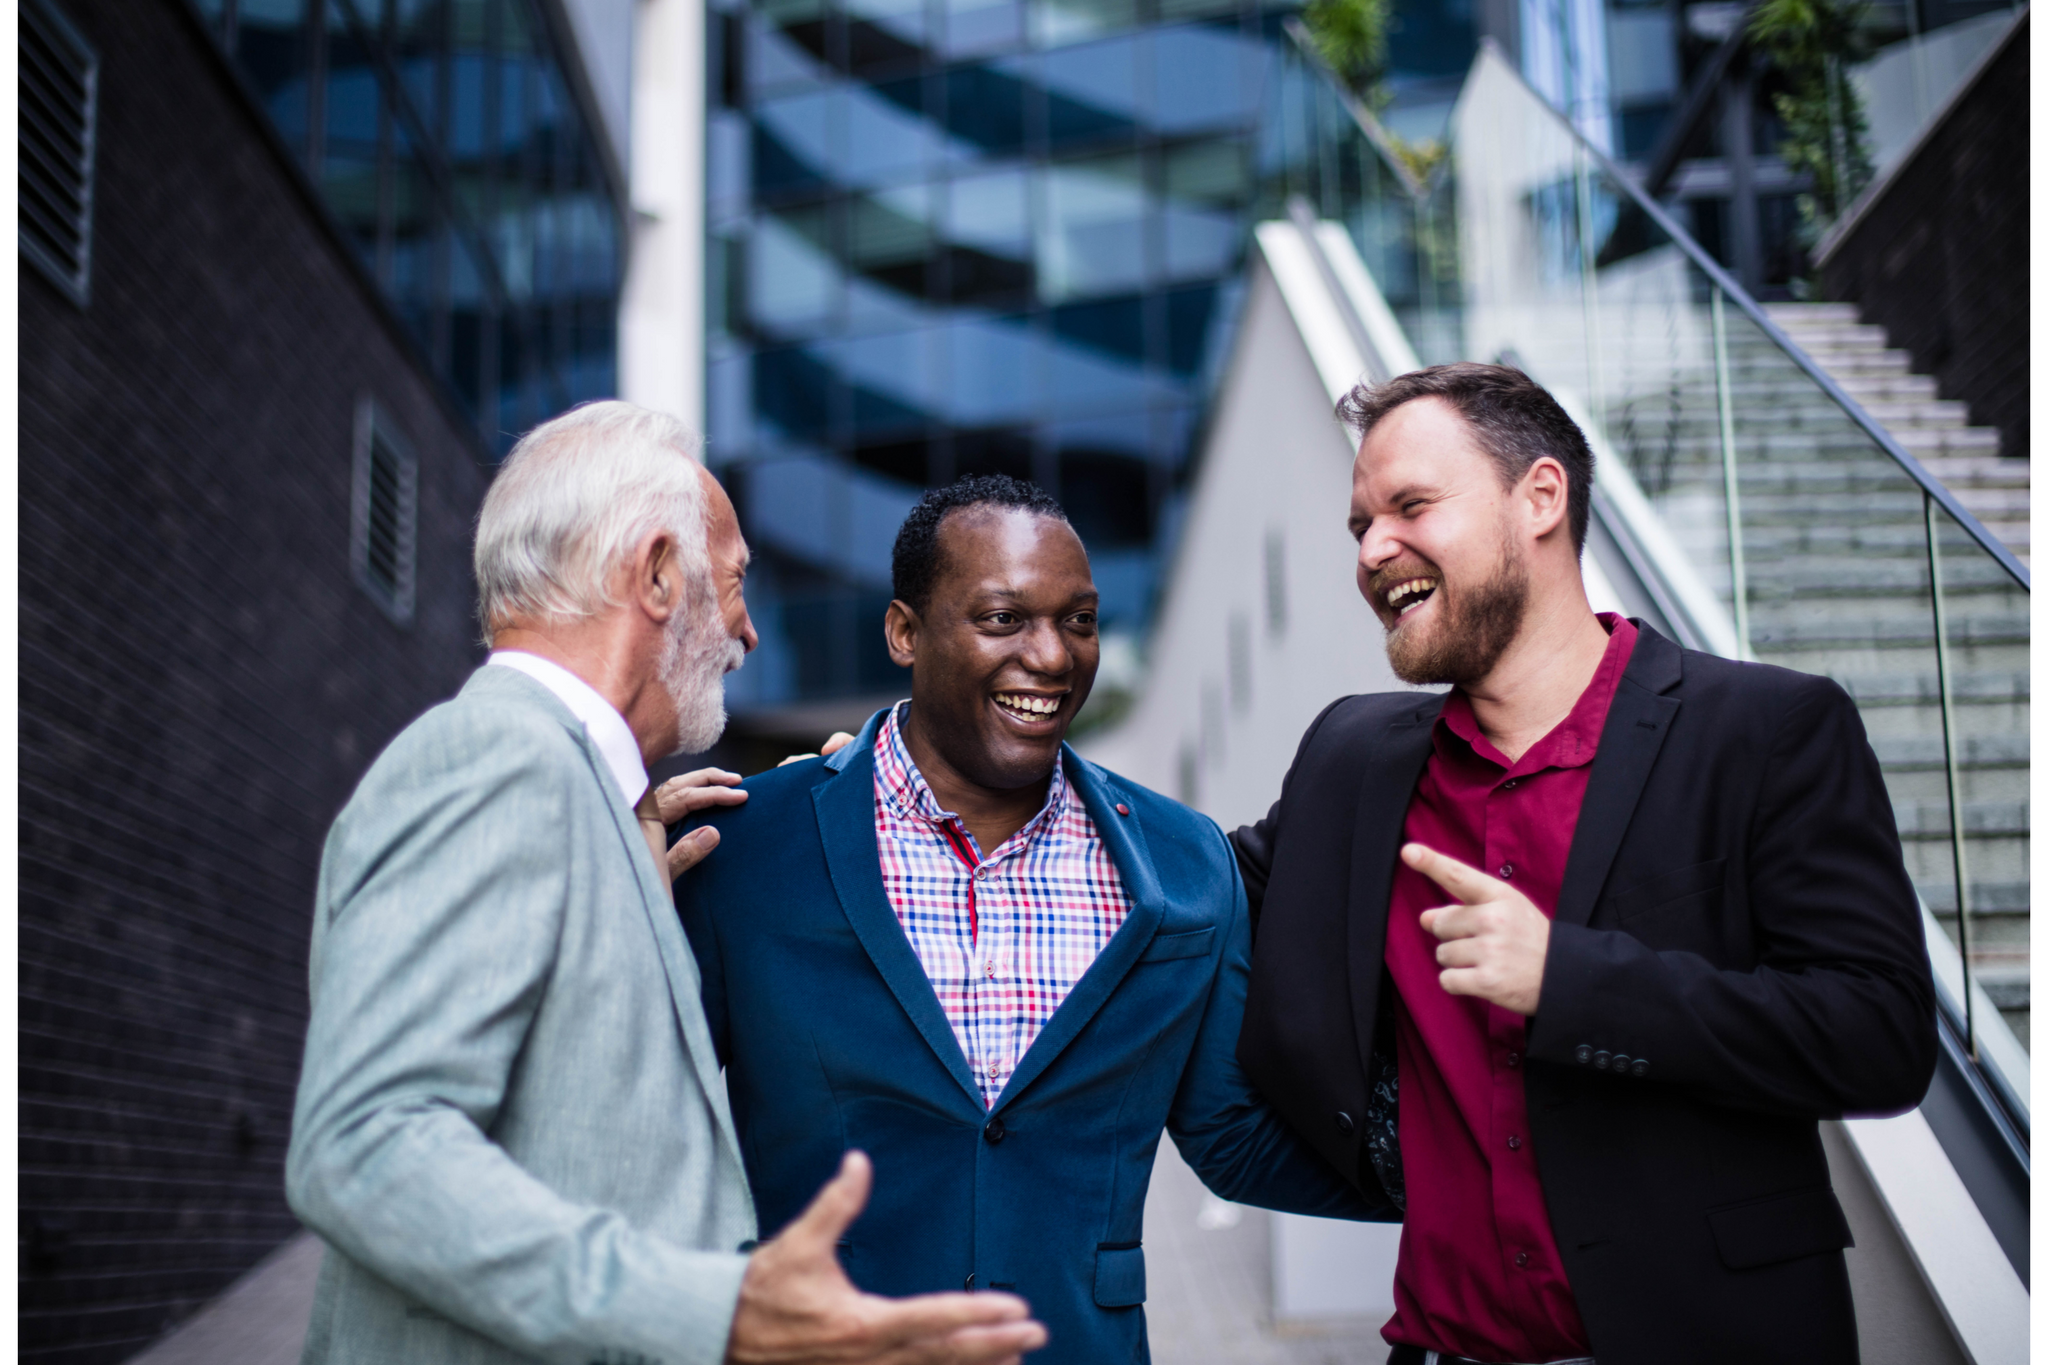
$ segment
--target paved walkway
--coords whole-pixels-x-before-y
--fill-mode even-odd
[[[1271,1215],[1221,1202],[1206,1192],[1166,1139],[1162,1140],[1146,1211],[1148,1318],[1153,1360],[1159,1365],[1381,1365],[1387,1352],[1372,1321],[1338,1319],[1316,1324],[1273,1325],[1270,1261]],[[311,1234],[303,1234],[282,1247],[180,1329],[131,1361],[129,1365],[296,1365],[323,1249]]]

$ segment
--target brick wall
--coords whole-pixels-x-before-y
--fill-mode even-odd
[[[481,654],[472,642],[468,528],[486,481],[477,443],[415,363],[239,99],[181,0],[60,0],[103,60],[91,306],[79,310],[25,263],[20,272],[20,1356],[37,1361],[118,1362],[212,1296],[295,1229],[280,1184],[306,1010],[305,959],[313,886],[324,832],[370,759],[413,715],[456,689]],[[420,458],[418,619],[395,627],[351,580],[349,545],[353,408],[364,392],[383,403]]]
[[[1989,66],[1823,260],[1820,277],[1826,298],[1859,303],[1864,321],[1885,327],[1890,344],[1910,351],[1916,371],[1936,376],[1941,397],[1967,402],[1972,423],[1997,426],[2003,456],[2028,455],[2029,202],[2027,18]]]

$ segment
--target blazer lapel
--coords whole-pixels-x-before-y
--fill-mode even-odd
[[[486,666],[478,671],[484,685],[510,688],[514,694],[546,710],[580,744],[597,788],[596,795],[607,812],[627,858],[664,967],[676,1019],[701,1089],[710,1100],[717,1127],[737,1159],[740,1149],[723,1088],[718,1061],[701,1004],[701,977],[676,914],[672,890],[665,886],[634,812],[624,807],[616,781],[582,724],[546,687],[515,670]]]
[[[983,1109],[981,1093],[927,975],[916,956],[884,892],[875,828],[873,722],[859,740],[842,753],[852,753],[839,767],[838,775],[813,788],[813,799],[829,876],[854,933],[921,1036],[970,1098],[977,1114]]]
[[[1420,699],[1417,707],[1391,723],[1367,757],[1361,779],[1352,851],[1347,932],[1355,1031],[1360,1058],[1370,1058],[1384,956],[1390,891],[1408,807],[1433,747],[1434,724],[1443,706],[1443,696]]]
[[[1123,796],[1064,744],[1061,765],[1074,792],[1083,802],[1132,902],[1129,914],[1031,1044],[990,1112],[998,1111],[1050,1065],[1104,1005],[1140,957],[1165,915],[1165,901],[1136,810],[1127,816],[1116,813],[1115,806]]]
[[[1678,685],[1682,675],[1681,654],[1677,646],[1638,620],[1639,636],[1606,719],[1589,777],[1559,893],[1555,916],[1559,922],[1586,925],[1681,702],[1677,697],[1662,695]]]

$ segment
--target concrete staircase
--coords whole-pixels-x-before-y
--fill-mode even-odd
[[[1834,677],[1855,697],[1887,778],[1911,874],[1930,910],[1957,937],[1957,899],[1923,495],[1916,484],[1781,351],[1731,309],[1729,359],[1750,648],[1756,659]],[[1952,522],[1938,537],[1960,767],[1971,967],[2023,1044],[2029,1026],[2028,747],[2028,594]],[[2026,462],[1999,458],[1995,431],[1967,426],[1961,405],[1935,399],[1932,379],[1907,373],[1904,353],[1886,350],[1880,329],[1860,326],[1845,305],[1795,305],[1771,310],[1776,320],[1889,432],[2019,556],[2028,552]],[[1710,358],[1685,367],[1650,362],[1623,374],[1606,411],[1607,436],[1709,585],[1731,600],[1718,396]]]
[[[1910,358],[1904,350],[1886,348],[1883,328],[1861,324],[1853,304],[1777,304],[1764,307],[1767,314],[1936,478],[1955,493],[1959,501],[2024,562],[2029,562],[2029,472],[2027,459],[2000,457],[1996,429],[1969,426],[1965,404],[1937,398],[1934,378],[1909,372]]]

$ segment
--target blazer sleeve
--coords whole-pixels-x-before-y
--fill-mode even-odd
[[[1647,1061],[1645,1077],[1732,1106],[1814,1118],[1905,1110],[1922,1100],[1935,1065],[1934,992],[1916,896],[1905,872],[1889,797],[1854,705],[1837,685],[1817,680],[1785,710],[1765,762],[1748,836],[1747,896],[1758,952],[1754,970],[1723,970],[1694,952],[1653,950],[1626,932],[1554,924],[1530,1049],[1531,1058],[1575,1065],[1580,1046]]]
[[[1250,932],[1255,935],[1279,839],[1282,808],[1296,772],[1302,767],[1317,733],[1325,720],[1347,697],[1328,704],[1315,718],[1305,732],[1283,782],[1281,793],[1262,820],[1238,828],[1228,836],[1236,861],[1248,908]]]
[[[511,726],[435,724],[432,715],[399,741],[410,761],[382,760],[331,834],[323,865],[311,976],[312,1010],[286,1174],[290,1207],[335,1248],[426,1306],[522,1354],[568,1365],[621,1357],[712,1365],[722,1360],[746,1260],[739,1255],[691,1250],[634,1227],[620,1212],[568,1201],[520,1166],[489,1136],[554,968],[570,896],[590,881],[571,872],[583,852],[565,837],[582,772],[538,739]]]
[[[1389,1204],[1371,1202],[1293,1130],[1250,1084],[1235,1057],[1249,979],[1249,921],[1243,885],[1233,876],[1231,911],[1203,1020],[1168,1116],[1167,1129],[1184,1159],[1213,1193],[1227,1200],[1293,1213],[1365,1221],[1399,1221],[1400,1213]]]

